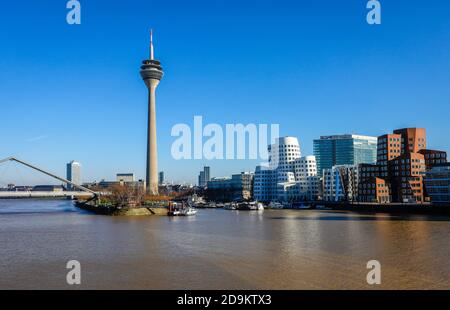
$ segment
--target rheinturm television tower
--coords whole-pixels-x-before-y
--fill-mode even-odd
[[[159,61],[154,59],[153,34],[151,30],[150,37],[150,59],[142,61],[142,63],[140,74],[148,89],[148,117],[147,156],[146,175],[147,193],[153,195],[158,195],[158,174],[157,151],[156,113],[156,89],[163,76],[163,70]]]

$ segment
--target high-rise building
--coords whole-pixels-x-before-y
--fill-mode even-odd
[[[198,178],[198,186],[200,187],[204,187],[206,184],[205,180],[205,176],[204,171],[200,171]]]
[[[163,185],[165,181],[165,176],[163,171],[162,171],[160,172],[159,173],[159,185]]]
[[[66,178],[67,180],[72,182],[75,184],[80,185],[82,184],[81,165],[81,164],[75,161],[72,161],[67,164],[66,169]],[[74,190],[75,189],[71,184],[67,184],[67,188],[70,190]]]
[[[339,165],[356,165],[362,163],[376,163],[377,155],[377,137],[354,135],[348,135],[343,135],[323,136],[313,141],[314,155],[316,156],[318,172],[321,176],[324,169],[330,169],[334,166]]]
[[[426,130],[423,128],[406,128],[394,130],[391,134],[382,135],[378,139],[378,145],[377,164],[380,168],[380,173],[379,177],[385,180],[393,202],[425,202],[425,194],[423,184],[423,176],[426,170],[425,155],[418,152],[424,152],[427,146],[426,137]]]
[[[160,62],[154,59],[153,35],[151,31],[150,38],[150,59],[142,61],[142,64],[140,74],[148,89],[148,119],[147,142],[147,161],[146,174],[147,194],[158,195],[158,174],[157,151],[156,113],[156,89],[163,76],[163,69]]]
[[[210,167],[206,166],[203,169],[203,171],[200,171],[200,173],[198,177],[198,186],[203,187],[207,186],[207,182],[211,180],[210,171]]]
[[[206,183],[211,180],[210,172],[210,168],[209,166],[205,166],[204,169],[204,177],[205,181],[204,179],[205,183]]]

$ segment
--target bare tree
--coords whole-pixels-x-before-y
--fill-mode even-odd
[[[132,186],[125,184],[121,185],[117,184],[109,188],[111,202],[115,205],[119,207],[130,207],[139,206],[143,204],[145,195],[144,191],[141,187],[137,186]]]

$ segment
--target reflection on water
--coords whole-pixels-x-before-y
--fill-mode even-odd
[[[50,213],[73,212],[77,212],[73,205],[67,201],[61,200],[32,200],[15,199],[11,200],[0,200],[0,215],[7,214],[39,213]]]
[[[69,201],[15,200],[0,200],[0,289],[11,288],[68,288],[65,281],[67,260],[78,259],[82,266],[82,288],[91,289],[283,289],[360,289],[373,288],[366,284],[366,262],[375,258],[382,264],[382,285],[376,288],[393,289],[397,288],[422,289],[450,288],[449,244],[450,218],[443,217],[415,216],[303,210],[268,210],[261,212],[214,210],[202,210],[194,217],[116,217],[98,216],[76,210]]]

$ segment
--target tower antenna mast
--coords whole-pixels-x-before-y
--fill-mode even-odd
[[[153,38],[153,29],[151,29],[150,32],[150,60],[154,60],[154,53]]]

